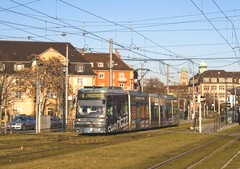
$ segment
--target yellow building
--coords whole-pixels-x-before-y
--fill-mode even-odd
[[[33,65],[32,55],[38,56],[40,59],[45,60],[55,57],[60,59],[62,63],[66,63],[66,55],[68,55],[69,61],[69,77],[69,86],[71,86],[73,95],[69,95],[69,102],[71,103],[76,96],[77,90],[85,86],[92,86],[96,75],[92,70],[91,66],[73,46],[69,43],[40,42],[11,41],[0,41],[0,73],[2,76],[7,73],[13,76],[19,71],[23,70],[26,68],[32,69]],[[5,101],[2,94],[1,98],[2,102],[1,103],[2,107],[4,105],[3,109],[9,112],[14,115],[21,114],[34,115],[35,110],[35,106],[34,100],[30,98],[20,91],[18,92],[15,91],[10,94],[13,96],[11,100]],[[60,110],[56,110],[56,103],[52,101],[51,97],[48,101],[48,106],[43,113],[52,115],[56,114],[61,114]],[[71,111],[69,108],[69,116],[71,116]],[[4,81],[0,81],[1,85]],[[15,83],[16,78],[13,82]]]

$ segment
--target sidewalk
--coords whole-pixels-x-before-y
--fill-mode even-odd
[[[226,129],[230,128],[234,126],[239,125],[238,123],[234,123],[227,125],[222,125],[224,126],[220,127],[220,130],[218,130],[214,129],[214,123],[212,122],[213,123],[203,124],[202,125],[202,133],[213,133]],[[187,124],[187,123],[191,124],[191,128],[190,130],[199,132],[199,126],[196,126],[196,130],[193,130],[193,120],[182,120],[181,118],[180,123],[181,124]]]

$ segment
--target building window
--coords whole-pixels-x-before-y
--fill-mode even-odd
[[[22,82],[24,81],[18,78],[15,79],[15,84],[18,85],[23,85],[24,83]]]
[[[54,109],[52,108],[47,108],[47,115],[50,115],[51,117],[57,115],[55,114],[54,113]]]
[[[106,84],[102,83],[99,83],[99,86],[104,86]]]
[[[15,72],[16,71],[20,71],[24,69],[24,65],[22,64],[15,64],[14,67]]]
[[[104,79],[104,73],[99,73],[99,79]]]
[[[226,97],[225,96],[225,93],[219,93],[219,99],[222,98]]]
[[[211,90],[217,90],[217,86],[216,85],[212,85],[214,86],[211,86]]]
[[[123,88],[124,86],[124,84],[123,83],[119,83],[119,86]]]
[[[4,63],[0,63],[0,71],[4,71],[5,69],[5,64]]]
[[[204,90],[208,90],[207,91],[209,90],[209,86],[208,85],[204,85]]]
[[[217,83],[217,78],[211,78],[211,82],[213,83]]]
[[[226,78],[226,82],[228,83],[232,83],[233,82],[233,78]]]
[[[224,85],[220,85],[219,88],[219,90],[225,90],[225,86]]]
[[[15,97],[19,99],[22,98],[22,92],[21,91],[17,91]]]
[[[94,67],[94,63],[92,62],[90,62],[91,67]]]
[[[57,98],[56,94],[54,92],[50,91],[47,95],[48,98],[53,99]]]
[[[103,62],[99,62],[98,65],[98,67],[104,67]]]
[[[83,65],[76,65],[75,68],[76,72],[83,72]]]
[[[120,79],[123,79],[124,77],[124,73],[120,73],[119,76]]]
[[[219,78],[219,83],[224,83],[225,82],[225,78],[221,78],[223,77]]]
[[[204,83],[209,83],[209,81],[210,83],[209,78],[204,77],[203,80]]]
[[[83,83],[83,78],[77,78],[77,83],[78,85],[82,85]]]

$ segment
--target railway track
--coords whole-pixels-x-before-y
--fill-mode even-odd
[[[161,162],[149,168],[150,169],[167,168],[171,168],[171,167],[174,163],[178,163],[190,157],[193,157],[200,152],[203,152],[195,160],[191,160],[190,164],[186,163],[186,166],[183,167],[188,169],[199,168],[204,168],[206,167],[201,167],[202,164],[206,165],[206,161],[208,161],[217,156],[226,149],[232,146],[238,142],[239,142],[239,140],[240,136],[235,136],[235,137],[227,135],[213,139],[208,142],[207,142],[189,150],[182,153],[171,158]],[[233,157],[222,164],[220,168],[223,169],[227,167],[239,154],[240,156],[240,148],[233,156]],[[223,140],[225,138],[227,138],[225,142],[218,143]],[[207,151],[208,148],[209,150],[211,146],[211,151]],[[214,144],[215,148],[212,148]]]
[[[22,134],[9,136],[0,138],[0,163],[2,167],[7,167],[11,162],[11,165],[19,165],[32,161],[38,161],[38,159],[46,159],[56,157],[61,158],[61,154],[71,154],[77,152],[81,152],[81,154],[88,154],[89,151],[95,151],[99,153],[98,149],[103,150],[110,147],[120,147],[127,144],[140,146],[139,147],[139,151],[143,150],[146,151],[152,149],[152,153],[145,157],[139,166],[145,165],[146,166],[141,168],[147,168],[154,164],[156,164],[149,169],[162,168],[190,168],[210,168],[202,165],[211,161],[225,151],[230,152],[230,155],[222,161],[221,165],[215,168],[228,169],[236,160],[240,158],[240,148],[239,134],[238,132],[228,133],[217,133],[213,135],[211,134],[209,138],[204,135],[198,135],[192,132],[186,131],[186,127],[182,127],[180,128],[169,128],[158,130],[143,131],[116,135],[96,135],[92,136],[86,135],[78,135],[71,133],[55,133],[38,135]],[[155,141],[157,145],[170,146],[172,145],[178,148],[170,148],[168,152],[166,148],[159,148],[157,152],[155,150],[155,144],[153,144],[154,148],[143,143],[149,143]],[[127,155],[135,152],[136,147],[130,145],[128,153],[122,153],[125,155],[120,158],[125,160],[132,157]],[[193,141],[188,141],[189,144],[182,141],[186,138]],[[127,168],[128,162],[121,165]],[[158,158],[161,158],[161,162],[157,163]],[[113,168],[117,168],[118,165],[113,165]],[[101,159],[106,156],[100,156],[99,159]],[[148,164],[143,162],[145,158]],[[180,163],[186,165],[182,166],[179,166]],[[200,136],[200,138],[201,139],[197,139],[196,136]],[[119,151],[116,153],[120,154],[123,152]],[[179,144],[175,144],[175,142],[179,142]],[[85,161],[80,163],[85,164]],[[134,152],[130,149],[133,148]],[[170,140],[168,141],[162,141],[164,140]],[[178,151],[182,151],[179,154]]]
[[[5,142],[6,148],[3,143],[3,141],[0,145],[1,152],[0,153],[0,163],[1,165],[10,163],[8,161],[17,163],[22,161],[24,158],[31,159],[35,159],[45,157],[47,153],[53,156],[59,154],[63,151],[67,149],[69,152],[78,150],[80,151],[89,150],[101,146],[105,146],[124,143],[125,142],[140,140],[146,138],[147,133],[141,132],[143,133],[136,133],[132,135],[122,137],[121,135],[113,137],[109,136],[90,136],[86,135],[82,136],[76,135],[74,134],[70,136],[63,135],[61,136],[39,135],[39,138],[34,136],[34,139],[26,139],[27,142],[22,142],[21,144],[17,143],[18,144],[12,144],[7,141]],[[154,134],[151,135],[154,137]],[[162,133],[162,135],[166,133]]]

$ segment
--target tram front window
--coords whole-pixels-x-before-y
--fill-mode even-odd
[[[78,108],[77,117],[98,117],[102,114],[103,114],[105,110],[104,107],[105,107],[102,101],[103,100],[93,100],[95,101],[89,100],[85,100],[83,101],[79,101]]]

